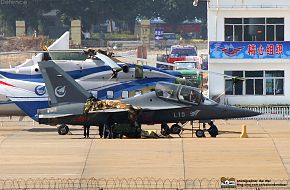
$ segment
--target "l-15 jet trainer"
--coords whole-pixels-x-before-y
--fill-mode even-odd
[[[66,125],[103,126],[101,125],[111,126],[117,124],[124,124],[136,130],[136,136],[140,135],[141,124],[160,124],[163,126],[169,123],[176,123],[171,127],[181,128],[178,123],[195,120],[204,120],[223,119],[249,117],[259,115],[259,113],[235,107],[221,105],[203,96],[197,88],[187,86],[179,84],[175,84],[164,82],[157,83],[154,91],[137,96],[122,100],[99,100],[95,98],[52,61],[39,62],[39,67],[44,79],[51,102],[50,108],[38,110],[37,118],[40,124],[56,125],[59,124]],[[198,136],[204,136],[199,130]]]

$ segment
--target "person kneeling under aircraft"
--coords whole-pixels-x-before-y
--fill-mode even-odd
[[[218,130],[217,126],[212,122],[214,121],[210,121],[208,124],[210,125],[210,129],[209,127],[208,131],[211,137],[216,137],[218,134]]]

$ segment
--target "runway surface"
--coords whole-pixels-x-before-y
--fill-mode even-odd
[[[206,138],[191,138],[191,131],[185,131],[182,138],[176,137],[169,139],[99,139],[97,127],[91,127],[91,139],[83,139],[81,127],[77,126],[71,127],[72,135],[61,136],[57,134],[55,127],[40,125],[33,126],[31,121],[15,122],[0,122],[0,178],[44,178],[48,177],[61,178],[109,178],[113,177],[124,178],[130,178],[143,177],[184,179],[191,178],[219,178],[223,176],[241,179],[288,179],[290,175],[290,128],[289,121],[253,121],[232,120],[228,121],[217,121],[216,123],[222,133],[216,138],[210,138],[208,133]],[[247,125],[249,138],[239,138],[242,124]],[[152,129],[159,129],[158,125],[145,127]]]

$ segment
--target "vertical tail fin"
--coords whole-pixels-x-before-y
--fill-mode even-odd
[[[39,67],[42,73],[43,77],[47,90],[49,96],[52,104],[71,103],[76,103],[85,102],[88,97],[90,97],[90,94],[82,87],[76,82],[66,73],[57,65],[52,61],[42,61],[44,62],[39,62]]]

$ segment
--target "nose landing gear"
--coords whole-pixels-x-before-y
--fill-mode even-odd
[[[205,135],[204,130],[200,129],[198,129],[197,131],[196,129],[195,135],[196,133],[196,137],[200,138],[205,137]]]
[[[211,137],[216,137],[219,133],[217,126],[211,121],[208,122],[209,126],[210,125],[209,129],[206,129],[206,124],[203,120],[203,122],[199,122],[199,126],[197,130],[195,132],[196,137],[200,138],[205,137],[206,137],[205,135],[205,131],[209,131],[208,132]],[[200,124],[202,123],[202,130]],[[192,121],[192,125],[193,127],[193,123]],[[193,128],[192,130],[194,130]]]
[[[207,129],[206,128],[206,123],[202,122],[202,127],[202,129],[200,125],[201,123],[199,123],[199,125],[198,129],[195,130],[194,128],[190,129],[192,130],[192,136],[194,131],[195,131],[195,136],[199,138],[206,137],[205,135],[205,131],[209,131],[208,132],[211,137],[216,137],[219,133],[219,131],[216,125],[211,121],[207,123],[209,124],[207,125],[211,126]],[[163,136],[167,136],[171,134],[176,134],[180,136],[183,131],[186,130],[176,123],[177,124],[173,124],[170,128],[167,123],[162,123],[161,126],[161,133]]]

